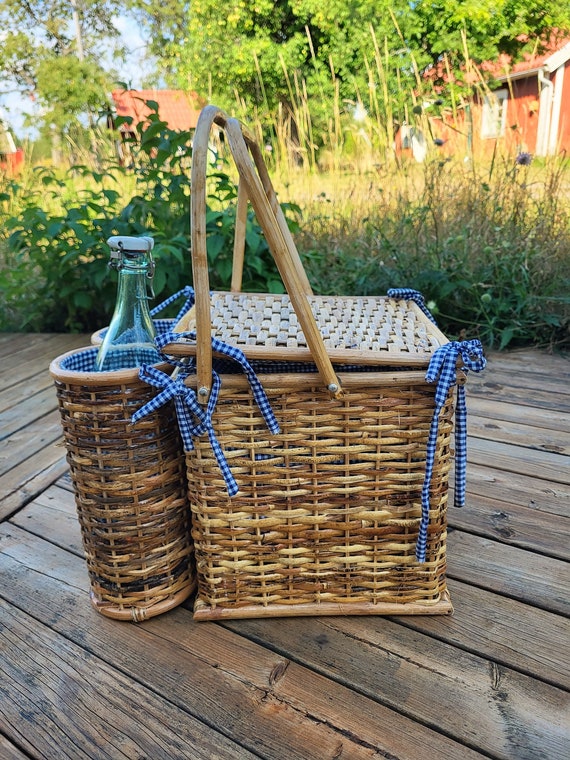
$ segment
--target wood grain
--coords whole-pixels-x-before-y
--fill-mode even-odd
[[[348,758],[562,760],[570,746],[568,694],[570,690],[568,532],[570,509],[569,427],[570,361],[532,350],[490,356],[486,372],[468,379],[469,442],[466,507],[448,509],[448,582],[454,607],[453,616],[287,618],[209,623],[193,620],[191,602],[139,626],[105,619],[92,609],[74,497],[58,427],[56,401],[47,368],[53,356],[89,343],[89,336],[1,335],[0,347],[0,758],[8,760],[68,758],[240,758],[344,760]]]

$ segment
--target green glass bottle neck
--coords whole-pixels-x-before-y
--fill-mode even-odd
[[[124,300],[130,300],[133,298],[148,301],[151,296],[152,285],[150,261],[143,257],[124,260],[118,267],[118,284],[117,303],[119,304]]]

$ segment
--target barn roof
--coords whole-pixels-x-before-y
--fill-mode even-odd
[[[550,74],[570,59],[570,36],[553,34],[547,42],[533,51],[524,53],[524,59],[512,64],[510,56],[502,55],[498,60],[485,62],[480,67],[489,73],[497,80],[503,80],[521,78],[535,74],[542,69]]]
[[[153,111],[146,105],[146,101],[155,101],[158,105],[158,116],[173,130],[186,130],[195,129],[200,111],[198,104],[198,96],[194,93],[188,94],[180,90],[166,90],[149,89],[145,90],[118,90],[111,92],[117,116],[133,118],[132,127],[147,120],[148,115]],[[121,129],[126,129],[124,124]]]

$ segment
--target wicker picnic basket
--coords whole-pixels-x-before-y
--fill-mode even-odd
[[[138,622],[166,611],[181,603],[193,592],[196,584],[190,526],[184,458],[173,404],[166,404],[133,425],[130,418],[153,399],[154,391],[138,378],[138,369],[92,372],[97,351],[95,346],[64,354],[51,362],[50,371],[54,379],[91,587],[91,602],[98,611],[107,617]]]
[[[257,144],[242,126],[214,106],[203,109],[193,141],[191,214],[193,275],[196,303],[183,331],[158,337],[161,350],[174,361],[179,361],[186,391],[186,410],[179,421],[184,437],[198,583],[194,612],[195,620],[332,614],[439,614],[453,611],[446,585],[446,514],[451,456],[453,389],[425,380],[432,359],[450,343],[427,314],[420,295],[358,298],[314,296],[276,198]],[[224,131],[239,172],[236,242],[248,202],[252,204],[286,286],[287,296],[239,293],[244,240],[234,246],[234,278],[231,293],[210,293],[205,232],[206,203],[205,194],[208,136],[213,124]],[[451,385],[464,383],[464,373],[454,370],[459,354],[451,351]]]

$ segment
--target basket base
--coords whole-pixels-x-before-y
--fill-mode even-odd
[[[134,622],[138,623],[150,618],[164,613],[178,606],[187,599],[194,591],[196,587],[195,581],[174,594],[171,595],[159,602],[143,607],[122,607],[116,604],[99,600],[91,590],[90,595],[90,600],[92,605],[97,612],[106,617],[117,620]]]
[[[197,599],[194,606],[193,618],[198,621],[209,620],[309,616],[315,616],[388,615],[392,616],[407,615],[449,615],[454,612],[449,593],[446,589],[436,602],[416,602],[400,603],[382,602],[378,603],[366,602],[340,604],[336,603],[272,604],[267,606],[255,605],[248,605],[237,607],[212,607]]]

